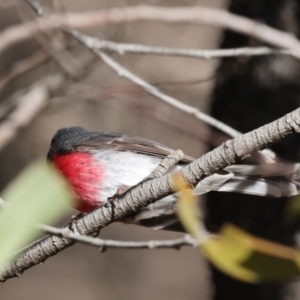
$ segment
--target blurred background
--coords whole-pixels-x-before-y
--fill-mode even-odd
[[[115,131],[136,135],[165,144],[175,149],[182,149],[188,156],[199,157],[209,149],[218,145],[224,137],[201,122],[164,104],[124,79],[120,78],[89,51],[56,29],[12,46],[0,56],[0,120],[9,126],[17,116],[11,114],[21,101],[31,102],[40,91],[45,99],[34,114],[14,130],[13,136],[5,137],[5,128],[0,133],[7,141],[2,147],[0,155],[0,189],[4,188],[22,168],[38,157],[45,157],[52,137],[56,130],[62,127],[76,125],[95,131]],[[179,250],[109,250],[103,253],[86,246],[76,245],[51,258],[44,263],[25,272],[21,279],[11,279],[0,285],[1,300],[52,299],[204,299],[296,299],[299,294],[297,281],[290,284],[248,285],[229,278],[212,268],[196,250],[185,248]],[[288,56],[270,56],[266,57],[214,59],[210,60],[147,55],[112,55],[115,59],[142,78],[183,102],[199,108],[241,131],[246,132],[277,118],[299,106],[299,62]],[[183,48],[210,49],[258,46],[262,44],[250,38],[216,28],[189,24],[167,24],[151,22],[139,22],[98,27],[83,30],[89,35],[111,41]],[[285,224],[282,212],[287,200],[237,196],[211,193],[207,199],[199,199],[206,210],[207,218],[218,226],[230,221],[255,234],[293,246],[298,223]],[[112,7],[122,7],[144,3],[161,6],[192,6],[199,5],[230,10],[235,13],[247,16],[293,34],[299,35],[299,0],[252,0],[238,1],[207,0],[165,1],[161,0],[137,1],[105,1],[46,0],[41,2],[53,11],[86,11]],[[101,232],[101,237],[119,240],[142,240],[176,238],[181,234],[166,232],[161,232],[130,225],[113,224]],[[37,18],[25,1],[4,1],[0,2],[0,29]],[[299,137],[279,144],[275,149],[284,160],[298,160]],[[69,216],[58,224],[64,224],[69,221]]]

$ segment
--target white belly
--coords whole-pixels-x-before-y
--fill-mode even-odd
[[[143,155],[138,154],[129,152],[117,152],[108,150],[100,152],[93,151],[93,153],[95,158],[105,165],[105,172],[103,185],[100,190],[101,201],[105,201],[108,197],[112,197],[116,192],[119,187],[124,185],[129,186],[135,185],[141,181],[151,173],[157,166],[161,162],[160,158]]]

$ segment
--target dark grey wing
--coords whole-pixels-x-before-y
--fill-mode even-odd
[[[137,153],[149,155],[164,158],[175,150],[159,143],[145,139],[134,136],[117,133],[109,132],[100,133],[96,132],[94,133],[92,132],[86,135],[84,140],[76,141],[72,142],[72,150],[85,151],[95,149],[103,150],[107,149],[111,149],[117,151],[129,151]],[[185,156],[182,162],[187,163],[194,161],[193,157]]]

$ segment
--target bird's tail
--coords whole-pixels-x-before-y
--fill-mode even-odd
[[[225,168],[223,171],[216,173],[206,178],[200,182],[194,190],[197,195],[206,193],[210,191],[230,192],[241,193],[260,196],[279,197],[290,197],[299,194],[300,186],[300,164],[293,164],[273,163],[275,164],[259,165],[258,166],[252,165],[236,165]]]
[[[236,165],[228,167],[221,171],[206,178],[199,183],[194,190],[195,195],[203,194],[211,191],[230,192],[241,193],[260,196],[279,197],[289,197],[299,194],[300,188],[300,164],[270,164],[266,165],[253,166],[249,165]],[[133,215],[129,216],[128,223],[131,223],[161,230],[168,230],[184,232],[185,231],[178,219],[176,212],[177,208],[176,201],[176,195],[171,195],[156,202],[144,208]],[[203,216],[199,216],[203,221]]]

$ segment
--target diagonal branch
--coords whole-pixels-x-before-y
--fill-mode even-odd
[[[226,142],[212,151],[204,155],[189,165],[180,170],[181,175],[193,186],[206,177],[235,163],[238,159],[242,159],[254,151],[261,150],[270,146],[286,137],[300,132],[300,107],[298,109],[273,122],[263,126],[246,134],[240,136]],[[113,222],[139,210],[144,207],[158,200],[175,192],[171,173],[162,177],[140,183],[127,191],[122,195],[112,204],[110,203],[97,209],[78,220],[72,222],[68,227],[74,232],[83,235],[89,235]],[[50,235],[32,244],[31,247],[22,253],[11,266],[6,267],[1,270],[0,281],[4,281],[13,277],[20,276],[25,270],[34,266],[42,262],[61,251],[74,244],[73,240]]]

